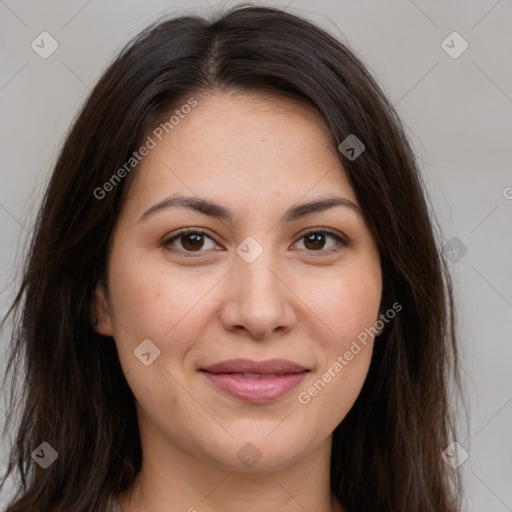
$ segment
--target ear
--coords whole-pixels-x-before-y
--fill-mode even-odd
[[[91,320],[94,331],[103,336],[113,336],[112,327],[112,323],[106,287],[101,279],[97,282],[91,307],[92,316]]]

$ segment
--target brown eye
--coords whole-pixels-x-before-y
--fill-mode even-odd
[[[309,249],[314,250],[323,249],[325,244],[325,238],[326,238],[324,233],[311,233],[304,237],[305,242],[305,246]]]
[[[310,231],[302,235],[300,240],[304,240],[304,246],[308,251],[321,252],[329,252],[337,247],[335,245],[345,246],[346,242],[343,238],[333,233],[326,231],[322,231]],[[328,243],[329,238],[335,242],[330,245]]]
[[[189,252],[204,252],[202,251],[207,245],[207,239],[212,242],[212,247],[206,247],[206,249],[216,247],[214,242],[205,232],[188,230],[178,233],[163,243],[165,247],[173,249],[175,248],[182,251]]]
[[[192,234],[181,235],[180,238],[183,247],[187,250],[195,250],[203,248],[204,242],[203,235],[195,233],[190,233]]]

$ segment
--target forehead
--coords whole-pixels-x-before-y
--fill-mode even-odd
[[[127,199],[143,207],[173,193],[183,193],[222,198],[235,209],[270,201],[297,200],[308,194],[321,195],[336,192],[356,202],[355,198],[324,120],[314,109],[303,103],[282,96],[239,93],[213,93],[194,96],[198,104],[186,114],[181,115],[178,122],[158,139],[154,137],[156,144],[138,165]],[[171,108],[170,115],[176,110]]]

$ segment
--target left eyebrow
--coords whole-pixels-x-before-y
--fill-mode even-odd
[[[176,195],[166,198],[151,207],[140,217],[139,222],[161,211],[172,208],[189,209],[220,220],[233,221],[234,215],[232,211],[216,203],[202,198]],[[311,214],[336,207],[345,207],[350,209],[362,216],[362,212],[358,205],[346,198],[332,196],[322,198],[294,206],[287,210],[283,218],[283,222],[292,222]]]
[[[358,205],[346,198],[336,197],[332,196],[318,199],[313,201],[297,205],[289,209],[282,219],[286,222],[292,222],[311,214],[336,207],[345,207],[351,209],[360,215],[363,215]]]

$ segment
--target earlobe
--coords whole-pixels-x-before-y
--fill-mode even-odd
[[[91,311],[92,315],[91,321],[93,329],[95,332],[103,336],[112,336],[112,325],[108,302],[107,295],[103,282],[99,280],[96,286],[92,303]]]

